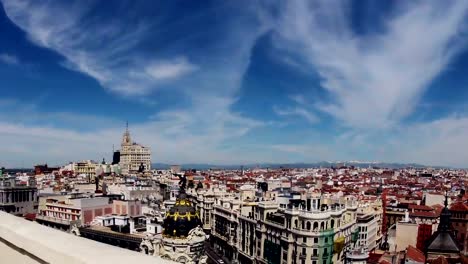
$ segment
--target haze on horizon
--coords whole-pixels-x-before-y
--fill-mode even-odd
[[[154,163],[192,163],[225,164],[285,163],[348,160],[376,161],[468,167],[468,49],[468,1],[279,1],[274,3],[270,1],[58,1],[0,0],[0,167],[30,167],[39,163],[60,164],[87,159],[110,160],[113,144],[118,149],[127,120],[134,140],[152,148]]]

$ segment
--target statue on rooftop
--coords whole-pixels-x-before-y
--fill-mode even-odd
[[[139,173],[144,173],[145,169],[145,167],[143,163],[141,163],[138,170]]]
[[[185,193],[186,185],[187,185],[187,181],[186,176],[181,174],[177,174],[177,176],[178,176],[180,180],[179,183],[180,193]]]

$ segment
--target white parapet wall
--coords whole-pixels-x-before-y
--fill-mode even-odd
[[[129,263],[149,264],[162,263],[175,263],[164,259],[108,245],[76,236],[31,222],[23,219],[0,211],[0,244],[3,244],[0,250],[16,251],[22,254],[21,258],[29,257],[32,263],[55,263],[60,264],[65,263],[69,264],[98,263],[128,264]],[[10,258],[18,257],[17,262],[15,258],[4,263],[25,263],[19,258],[20,254],[9,254]],[[3,263],[3,258],[0,262]],[[0,255],[3,256],[1,251]]]

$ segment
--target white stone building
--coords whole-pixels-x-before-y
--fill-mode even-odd
[[[233,263],[309,263],[316,264],[341,263],[343,256],[343,251],[335,252],[334,247],[337,241],[342,241],[343,246],[351,244],[352,236],[356,232],[357,200],[345,197],[324,197],[317,193],[302,194],[299,200],[295,195],[291,195],[290,203],[282,207],[276,200],[252,202],[233,197],[215,198],[210,241],[217,252]]]
[[[135,173],[137,173],[142,163],[143,164],[145,171],[151,170],[151,149],[142,145],[136,143],[132,141],[129,130],[127,125],[127,128],[123,136],[120,153],[120,164],[121,170],[124,175]]]
[[[4,175],[0,177],[0,211],[4,211],[18,216],[22,216],[28,214],[36,213],[38,206],[38,191],[36,186],[36,182],[34,178],[30,178],[24,181],[23,181],[13,176]]]
[[[377,247],[378,231],[379,227],[376,214],[367,214],[363,215],[359,215],[357,219],[357,227],[359,231],[359,235],[357,243],[358,246],[369,251],[371,251]]]

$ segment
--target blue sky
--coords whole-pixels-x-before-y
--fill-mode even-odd
[[[268,1],[61,1],[2,0],[0,14],[0,164],[7,167],[30,166],[37,163],[61,164],[75,160],[110,158],[113,144],[118,146],[127,120],[134,140],[153,148],[153,162],[188,163],[238,164],[268,162],[301,162],[353,160],[419,163],[463,167],[468,166],[468,92],[466,88],[468,79],[468,1]]]

